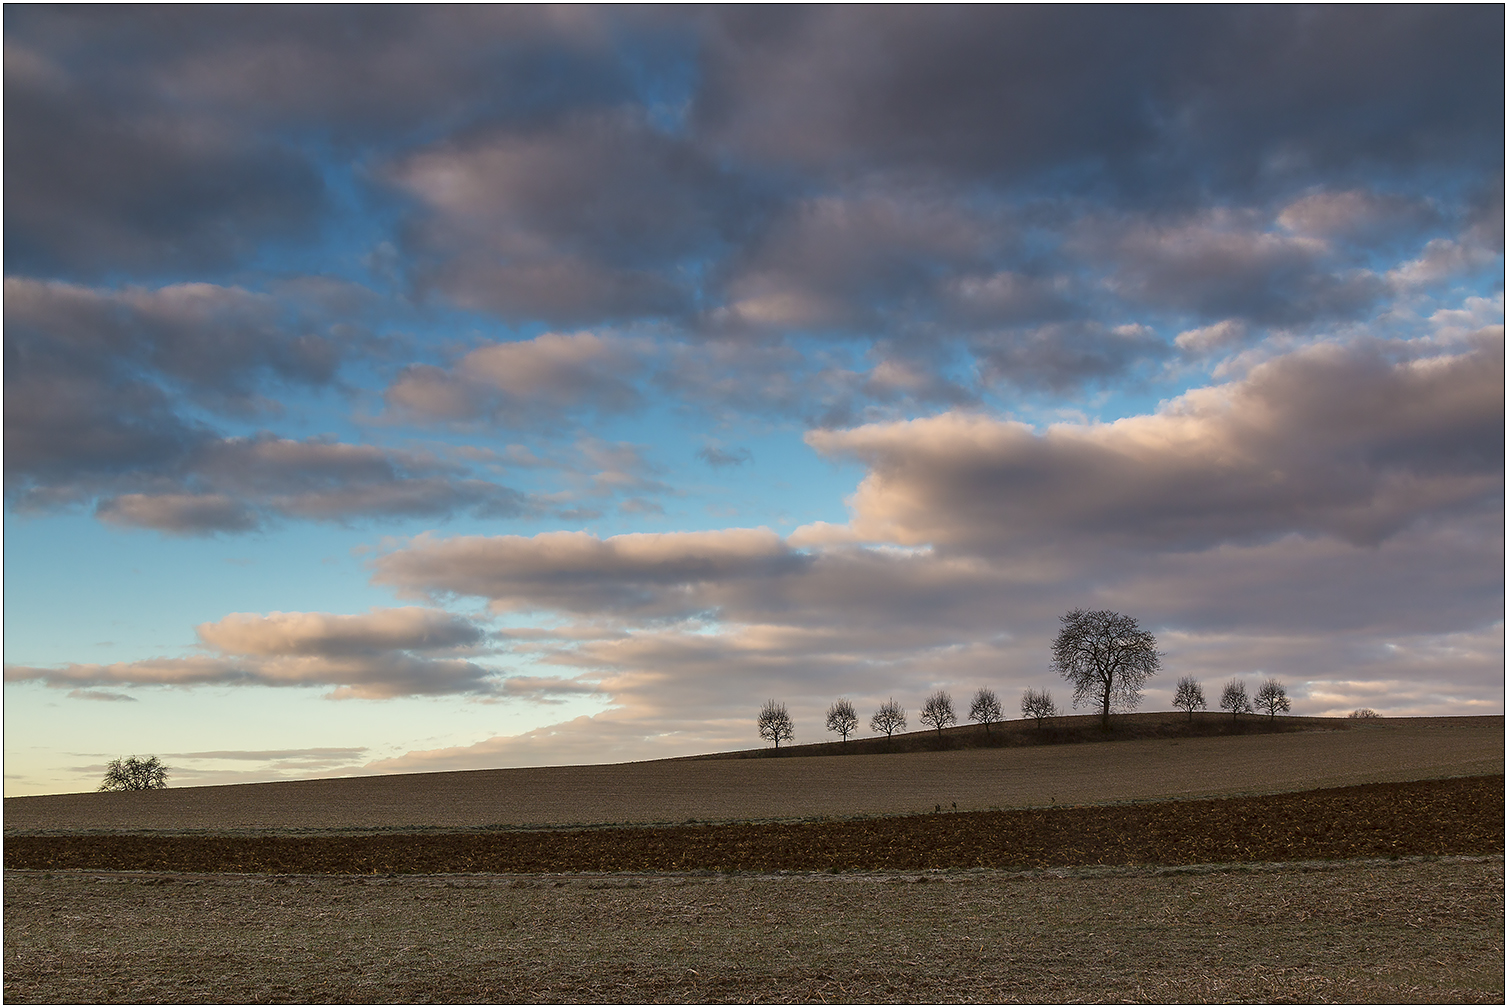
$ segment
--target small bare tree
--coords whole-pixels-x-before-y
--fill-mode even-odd
[[[1274,717],[1279,712],[1287,713],[1292,708],[1284,685],[1274,678],[1268,678],[1262,683],[1257,692],[1255,700],[1255,706],[1257,710],[1268,713],[1270,717]]]
[[[1144,682],[1159,671],[1162,654],[1156,650],[1155,636],[1141,629],[1134,618],[1108,610],[1092,611],[1077,608],[1060,617],[1062,627],[1053,644],[1053,668],[1074,687],[1074,708],[1084,704],[1100,708],[1103,729],[1109,730],[1112,710],[1133,710],[1139,703]]]
[[[1231,711],[1234,720],[1241,713],[1252,713],[1252,708],[1248,695],[1245,683],[1237,679],[1232,679],[1225,684],[1220,703],[1221,709]]]
[[[1045,719],[1057,716],[1059,712],[1051,695],[1050,691],[1037,691],[1029,689],[1023,692],[1020,706],[1023,717],[1028,717],[1036,719],[1036,727],[1040,730]]]
[[[791,741],[794,735],[794,726],[785,704],[771,699],[766,702],[758,717],[758,733],[762,739],[773,742],[777,750],[782,741]]]
[[[950,695],[945,691],[939,690],[926,699],[920,718],[922,724],[936,729],[940,737],[942,730],[957,721]]]
[[[826,726],[829,731],[840,733],[844,742],[856,728],[858,723],[857,714],[851,702],[845,698],[840,698],[827,710]]]
[[[1191,676],[1185,676],[1178,681],[1173,702],[1175,707],[1186,710],[1191,721],[1194,709],[1207,709],[1207,702],[1200,683]]]
[[[891,698],[879,707],[871,718],[870,723],[870,731],[883,732],[888,738],[897,730],[904,729],[907,725],[906,710]]]
[[[1003,716],[1002,708],[998,698],[994,691],[987,688],[981,688],[974,694],[969,713],[970,719],[983,725],[988,733],[992,723],[1001,721]]]
[[[140,791],[166,788],[170,769],[154,755],[143,760],[133,755],[123,759],[118,758],[108,763],[105,775],[97,791]]]
[[[1369,708],[1358,708],[1346,716],[1352,719],[1362,719],[1379,718],[1380,716],[1377,712]]]

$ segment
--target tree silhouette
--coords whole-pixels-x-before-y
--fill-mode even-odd
[[[107,764],[106,773],[97,791],[141,791],[167,788],[166,780],[171,770],[154,755],[142,760],[133,755],[123,759],[118,758]]]
[[[983,725],[988,733],[992,723],[1002,720],[1003,714],[1002,708],[998,698],[994,691],[987,688],[980,688],[973,696],[969,714],[970,719]]]
[[[883,732],[888,738],[897,730],[903,729],[907,726],[906,711],[892,697],[879,707],[871,718],[870,723],[870,731]]]
[[[936,729],[940,737],[942,729],[955,723],[957,719],[950,696],[946,691],[939,690],[926,699],[920,718],[922,724]]]
[[[1020,706],[1023,717],[1030,717],[1036,719],[1036,727],[1040,730],[1045,718],[1057,716],[1059,712],[1049,691],[1037,691],[1029,689],[1023,692]]]
[[[841,733],[842,739],[846,742],[848,736],[856,729],[858,722],[857,714],[851,702],[845,698],[840,698],[827,710],[826,721],[826,726],[829,731]]]
[[[793,740],[794,726],[785,704],[771,700],[766,702],[758,717],[758,731],[761,738],[774,743],[775,749],[779,748],[781,741]]]
[[[1191,676],[1185,676],[1178,681],[1173,702],[1174,706],[1187,711],[1191,721],[1194,709],[1207,709],[1207,702],[1200,683]]]
[[[1074,708],[1086,703],[1100,708],[1103,729],[1108,730],[1111,711],[1134,709],[1140,702],[1142,684],[1160,670],[1161,654],[1157,651],[1154,635],[1140,629],[1134,618],[1107,610],[1091,611],[1077,608],[1059,618],[1062,628],[1053,644],[1053,668],[1074,686]]]
[[[1283,684],[1274,678],[1267,678],[1258,689],[1255,700],[1255,709],[1268,713],[1270,717],[1274,717],[1280,711],[1285,713],[1291,710],[1291,704]]]
[[[1221,709],[1230,711],[1235,720],[1239,714],[1252,712],[1252,707],[1248,695],[1245,683],[1237,679],[1233,679],[1226,683],[1220,702]]]

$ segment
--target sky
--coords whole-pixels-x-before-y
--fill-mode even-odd
[[[91,791],[113,757],[158,754],[179,786],[333,776],[635,760],[759,746],[754,720],[767,698],[788,704],[798,743],[828,740],[823,712],[840,695],[867,714],[890,697],[917,714],[927,694],[995,689],[1011,717],[1026,688],[1072,697],[1049,663],[1059,617],[1076,607],[1122,611],[1155,635],[1165,658],[1139,709],[1168,710],[1177,678],[1284,682],[1297,715],[1503,713],[1503,10],[1499,5],[1075,7],[7,6],[5,10],[5,794]]]

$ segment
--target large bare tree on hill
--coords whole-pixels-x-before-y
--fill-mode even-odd
[[[1059,618],[1062,627],[1053,644],[1053,668],[1074,687],[1073,706],[1090,705],[1100,708],[1102,727],[1108,730],[1111,710],[1132,710],[1141,701],[1141,688],[1145,681],[1160,670],[1162,656],[1151,633],[1141,630],[1134,618],[1107,610],[1091,611],[1077,608]]]

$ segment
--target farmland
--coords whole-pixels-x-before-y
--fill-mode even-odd
[[[1138,737],[1123,741],[781,758],[676,760],[614,766],[502,770],[7,800],[5,998],[13,1002],[895,1001],[1502,1002],[1503,718],[1395,719],[1274,734],[1172,737],[1148,714]]]
[[[971,810],[1091,804],[1294,791],[1378,782],[1503,773],[1503,717],[1469,717],[1340,722],[1341,729],[1227,737],[1145,738],[1103,743],[752,760],[666,760],[640,763],[431,773],[117,793],[12,798],[5,801],[6,831],[99,829],[230,830],[461,828],[503,825],[570,825],[738,821],[835,816],[915,814],[943,807]],[[1334,729],[1335,720],[1294,718],[1290,721]],[[1182,720],[1183,715],[1150,714],[1136,718]]]

